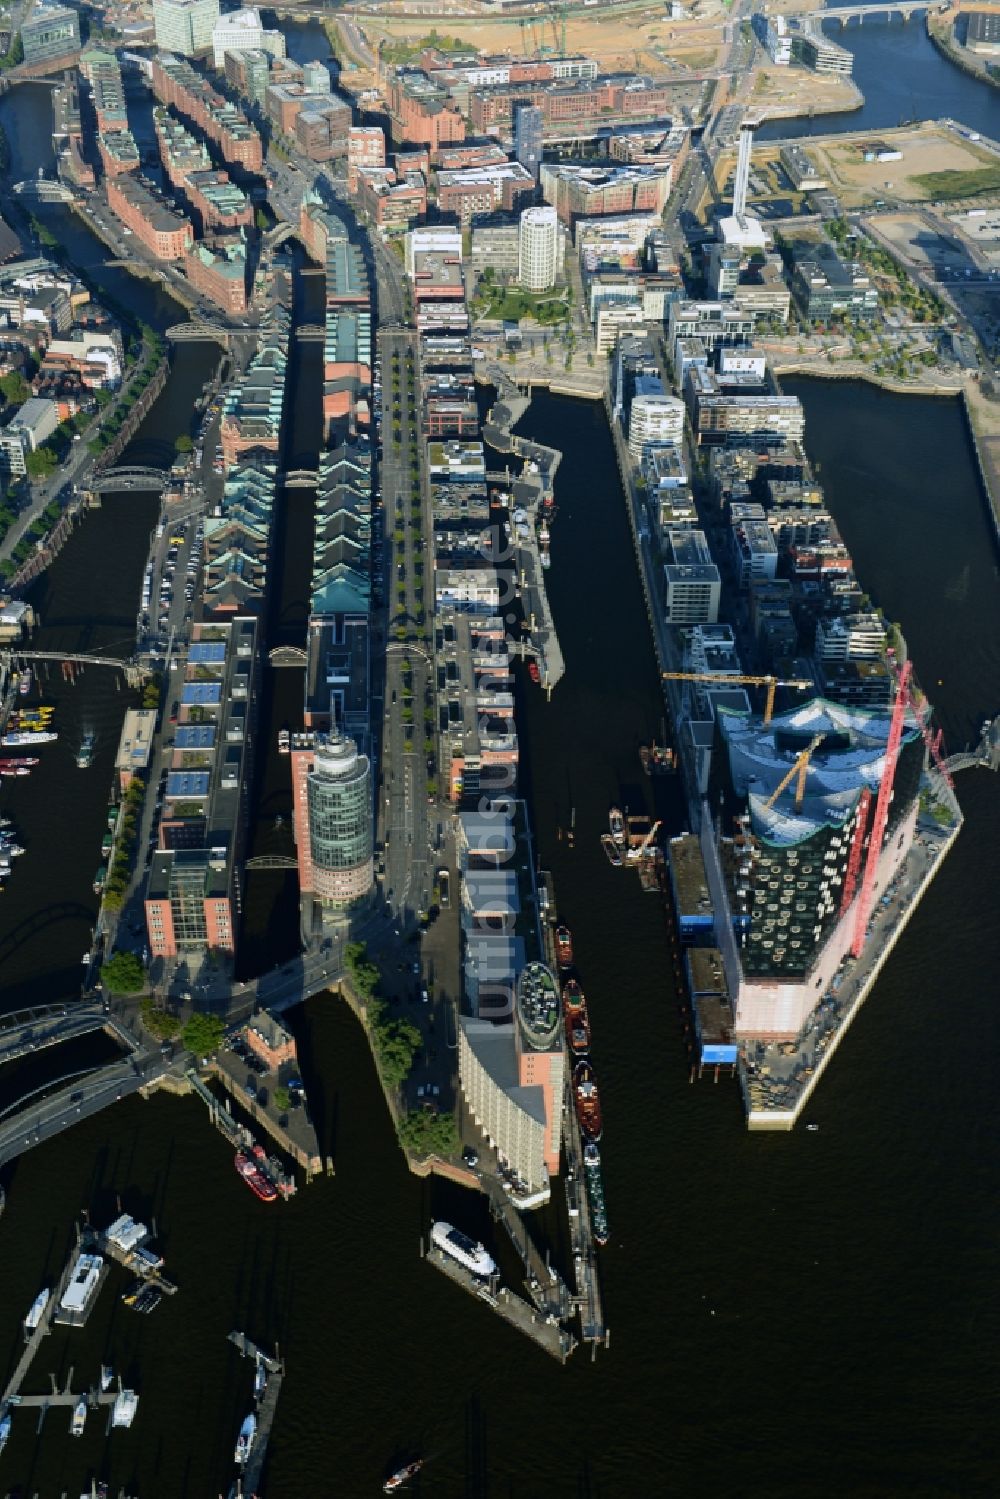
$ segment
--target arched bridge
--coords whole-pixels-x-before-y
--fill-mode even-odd
[[[103,1027],[109,1023],[109,1017],[101,1003],[69,1002],[42,1006],[6,1015],[0,1030],[0,1065],[25,1055]]]
[[[272,250],[278,247],[290,238],[299,234],[298,225],[293,223],[281,223],[266,231],[263,237],[263,242],[266,249]]]
[[[292,646],[281,646],[271,650],[269,654],[269,663],[275,667],[293,667],[304,668],[307,662],[307,654],[304,648]]]
[[[279,476],[279,481],[287,488],[314,488],[318,482],[318,471],[301,469],[286,471]]]
[[[153,490],[162,491],[167,485],[169,477],[165,470],[138,466],[123,466],[108,469],[102,472],[96,472],[88,482],[91,489],[100,492],[108,492],[132,490]]]
[[[138,687],[149,673],[134,658],[125,659],[95,655],[57,651],[25,650],[19,647],[11,648],[0,648],[0,660],[9,667],[11,661],[50,661],[62,664],[64,671],[67,666],[84,665],[105,666],[122,672],[129,686]]]
[[[246,860],[245,869],[270,870],[295,870],[299,867],[297,860],[291,856],[271,854],[256,856]]]

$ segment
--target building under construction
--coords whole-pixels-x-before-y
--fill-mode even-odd
[[[913,840],[925,751],[922,727],[900,691],[895,707],[880,711],[853,709],[817,699],[765,722],[757,716],[719,710],[709,796],[714,818],[702,827],[702,845],[715,905],[715,929],[725,964],[738,1037],[773,1039],[797,1036],[848,954],[860,952],[873,903],[898,870]]]

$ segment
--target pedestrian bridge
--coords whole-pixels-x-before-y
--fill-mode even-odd
[[[266,231],[263,237],[263,242],[266,249],[272,250],[278,247],[290,238],[295,236],[299,233],[298,225],[293,223],[281,223]]]
[[[314,324],[305,324],[297,328],[295,337],[300,341],[305,341],[322,342],[325,338],[325,331],[324,327]]]
[[[110,667],[122,672],[129,686],[138,687],[149,672],[134,658],[125,659],[80,653],[69,653],[57,651],[28,650],[18,647],[2,647],[0,651],[0,662],[9,668],[12,661],[56,662],[62,665],[64,676],[71,677],[75,674],[67,671],[68,667],[89,665]]]
[[[173,343],[193,342],[213,340],[228,349],[231,341],[240,338],[256,338],[258,330],[254,328],[228,328],[218,324],[205,321],[189,321],[172,325],[166,331],[166,337]]]
[[[271,650],[269,654],[269,663],[275,667],[291,667],[302,668],[307,664],[307,654],[304,648],[292,646],[281,646]]]
[[[94,473],[88,482],[90,489],[96,492],[116,492],[134,490],[154,490],[161,491],[167,487],[169,477],[165,470],[138,466],[121,466]]]
[[[297,470],[286,471],[278,476],[279,482],[287,488],[315,488],[318,482],[318,472],[314,470],[301,469]]]
[[[969,768],[980,767],[1000,772],[1000,713],[995,718],[984,723],[978,745],[966,751],[957,753],[944,760],[944,767],[950,775]]]

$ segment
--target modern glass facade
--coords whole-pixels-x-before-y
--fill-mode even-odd
[[[219,0],[154,0],[153,10],[156,42],[161,49],[184,56],[189,56],[209,49],[212,44],[212,31],[219,19],[220,11]]]
[[[324,904],[345,909],[369,895],[373,885],[373,822],[371,769],[368,757],[359,753],[353,739],[337,736],[317,742],[313,765],[307,777],[308,826],[315,893]]]
[[[21,33],[25,64],[32,64],[63,57],[79,49],[81,45],[78,14],[74,11],[66,8],[50,9],[39,8],[35,16],[23,25]]]

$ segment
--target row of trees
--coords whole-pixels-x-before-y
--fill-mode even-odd
[[[116,832],[112,864],[105,884],[103,896],[104,902],[109,910],[121,910],[131,875],[132,865],[146,786],[140,777],[135,776],[130,782],[125,794]]]

